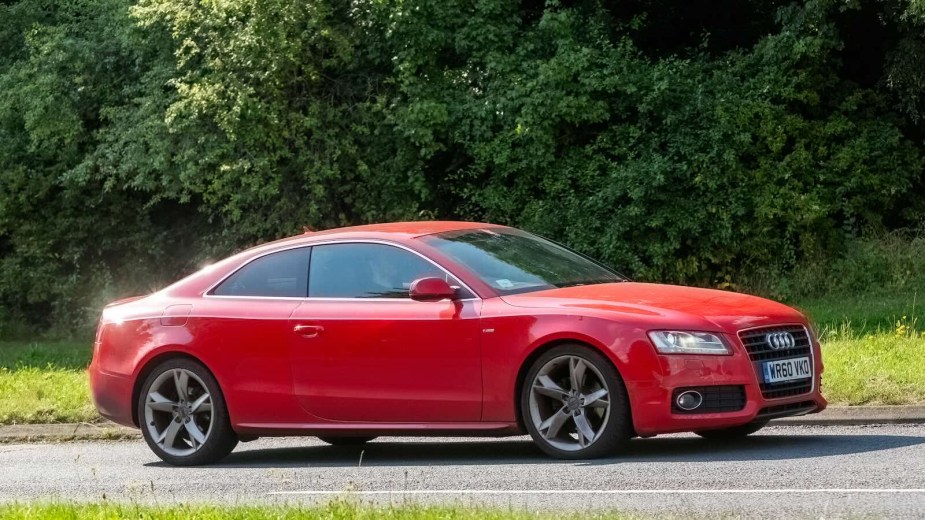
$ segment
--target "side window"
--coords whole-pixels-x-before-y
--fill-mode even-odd
[[[298,297],[306,297],[307,288],[308,270],[311,248],[305,247],[270,254],[259,258],[247,264],[229,277],[213,290],[212,294],[226,296]]]
[[[425,277],[447,277],[446,273],[431,263],[414,254],[399,248],[387,245],[355,243],[315,246],[312,253],[309,282],[309,297],[360,298],[408,298],[410,286],[414,280]],[[459,285],[454,279],[449,279],[450,283]]]

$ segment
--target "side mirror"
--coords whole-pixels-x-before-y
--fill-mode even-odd
[[[443,278],[430,277],[416,280],[410,285],[410,297],[414,300],[431,302],[446,299],[454,299],[456,292]]]

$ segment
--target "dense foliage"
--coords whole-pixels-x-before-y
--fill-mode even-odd
[[[925,2],[920,0],[682,1],[325,0],[6,0],[0,3],[0,323],[25,322],[37,327],[84,325],[107,299],[157,287],[208,260],[256,242],[315,228],[398,219],[475,219],[517,225],[557,239],[643,279],[757,288],[785,296],[791,286],[766,281],[850,249],[854,239],[921,224],[925,120]]]

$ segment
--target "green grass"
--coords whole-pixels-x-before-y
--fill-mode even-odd
[[[892,331],[881,330],[875,333],[859,334],[846,323],[842,328],[823,329],[822,356],[825,366],[822,383],[823,394],[834,404],[862,405],[867,404],[902,404],[925,403],[925,334],[915,329],[915,321],[899,318]]]
[[[124,505],[107,503],[97,504],[22,504],[0,505],[0,519],[85,519],[114,520],[128,518],[148,519],[205,520],[233,519],[248,520],[279,519],[371,520],[376,519],[405,520],[518,520],[567,518],[580,520],[589,519],[613,519],[640,518],[614,513],[546,513],[540,514],[524,511],[515,511],[466,506],[429,507],[412,505],[390,506],[363,505],[345,500],[337,500],[322,506],[207,506],[203,505],[157,506]]]
[[[10,342],[0,342],[0,424],[62,422],[88,422],[100,419],[90,399],[89,384],[85,370],[90,358],[90,345],[86,343],[64,342],[42,343]]]
[[[24,368],[56,369],[78,371],[84,371],[90,362],[92,346],[90,342],[62,341],[58,342],[0,342],[0,368],[5,368],[9,370]]]
[[[90,400],[89,386],[85,373],[55,369],[49,370],[30,368],[11,372],[4,368],[0,368],[0,424],[76,422],[90,422],[99,420],[99,416]]]
[[[904,292],[833,295],[790,302],[790,304],[806,313],[812,320],[818,332],[843,328],[847,326],[857,334],[873,334],[891,332],[904,315],[908,321],[925,322],[925,294],[909,291]]]
[[[920,334],[907,333],[903,334],[883,334],[860,336],[849,334],[842,338],[833,338],[823,343],[823,358],[825,365],[822,389],[828,400],[834,404],[862,405],[867,404],[895,405],[900,404],[925,403],[925,338]]]
[[[794,303],[810,317],[823,345],[823,360],[826,368],[823,378],[823,394],[834,404],[856,405],[875,404],[887,405],[925,403],[925,338],[921,325],[925,323],[925,305],[921,304],[918,293],[913,291],[899,292],[890,294],[878,293],[824,297]]]

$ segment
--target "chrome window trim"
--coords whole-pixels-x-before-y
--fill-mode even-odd
[[[274,254],[297,249],[326,245],[347,244],[375,244],[395,247],[411,253],[423,259],[436,267],[458,283],[474,297],[470,298],[458,299],[451,301],[473,301],[480,300],[476,292],[471,289],[467,284],[435,261],[421,253],[399,243],[384,240],[372,239],[335,239],[294,245],[265,252],[248,260],[207,288],[201,295],[204,298],[229,299],[253,299],[302,301],[306,300],[317,301],[346,301],[399,302],[430,303],[432,302],[419,302],[410,298],[355,298],[333,297],[287,297],[232,295],[220,295],[210,294],[213,290],[239,271],[258,259]],[[310,266],[308,276],[310,284]]]
[[[761,329],[780,327],[799,327],[803,328],[808,338],[810,349],[810,356],[813,373],[811,380],[811,388],[809,392],[792,396],[772,398],[764,398],[763,394],[761,397],[766,402],[790,399],[801,397],[815,393],[816,389],[816,380],[819,375],[815,371],[815,347],[813,343],[814,339],[807,326],[801,323],[784,323],[780,324],[771,324],[740,329],[736,331],[736,338],[748,358],[749,354],[745,347],[740,335],[744,332]],[[759,394],[761,393],[760,386],[763,382],[758,379],[758,374],[754,369],[756,381],[759,383]],[[753,363],[750,358],[748,362]]]

